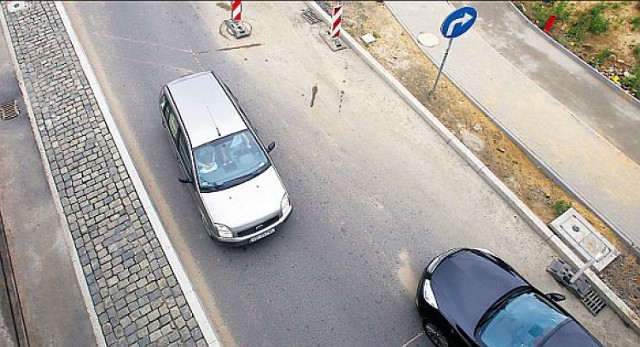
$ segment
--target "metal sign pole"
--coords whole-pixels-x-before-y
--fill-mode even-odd
[[[448,45],[446,50],[440,67],[433,87],[431,91],[428,94],[427,99],[434,94],[441,74],[448,55],[450,49],[452,44],[453,38],[450,38]]]

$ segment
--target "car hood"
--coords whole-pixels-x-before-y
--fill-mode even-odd
[[[530,285],[508,265],[499,259],[476,250],[465,249],[451,255],[444,259],[436,268],[431,277],[431,286],[440,311],[452,324],[456,325],[471,337],[479,321],[492,304],[509,292],[520,287],[529,287]]]
[[[274,167],[271,166],[261,174],[246,182],[224,190],[215,192],[201,193],[202,198],[205,206],[214,223],[224,224],[232,230],[237,231],[245,229],[276,215],[280,213],[282,198],[286,191],[284,186]]]

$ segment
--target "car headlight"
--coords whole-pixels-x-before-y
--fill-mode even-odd
[[[431,306],[436,309],[438,309],[438,306],[433,292],[431,286],[431,281],[429,280],[425,280],[422,291],[423,293],[423,297],[427,303]]]
[[[288,195],[289,194],[285,193],[281,201],[281,210],[283,215],[285,215],[289,213],[291,209],[291,207]]]
[[[219,236],[223,238],[229,238],[233,237],[231,230],[226,226],[222,224],[214,224],[215,227]]]

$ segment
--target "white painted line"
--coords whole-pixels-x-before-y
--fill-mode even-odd
[[[63,23],[69,35],[70,39],[102,113],[121,157],[149,219],[178,282],[182,288],[190,289],[188,296],[185,292],[185,297],[200,328],[207,343],[211,346],[221,346],[216,336],[212,326],[190,281],[178,256],[175,251],[143,184],[118,130],[96,76],[73,28],[62,2],[56,0],[55,4],[60,14]]]
[[[35,117],[20,67],[16,59],[16,54],[14,50],[4,12],[0,10],[0,20],[7,43],[13,67],[16,73],[16,77],[25,103],[31,126],[40,155],[46,179],[53,198],[53,202],[56,210],[68,253],[71,258],[72,263],[84,304],[89,317],[96,343],[99,347],[106,347],[105,339],[95,309],[81,264],[64,212],[60,197],[57,190],[45,152],[43,142],[39,132]]]
[[[402,347],[406,347],[419,338],[424,335],[424,332],[422,332],[420,333],[402,345]]]

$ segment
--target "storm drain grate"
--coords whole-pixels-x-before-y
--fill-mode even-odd
[[[301,14],[304,19],[312,25],[315,24],[319,23],[321,21],[312,10],[308,9],[303,11],[302,12]]]
[[[592,289],[581,299],[582,302],[593,315],[595,316],[604,309],[607,305],[605,301]]]
[[[0,104],[0,119],[5,120],[13,118],[18,116],[19,114],[19,110],[17,102],[17,100],[12,100],[14,101],[5,102]]]

